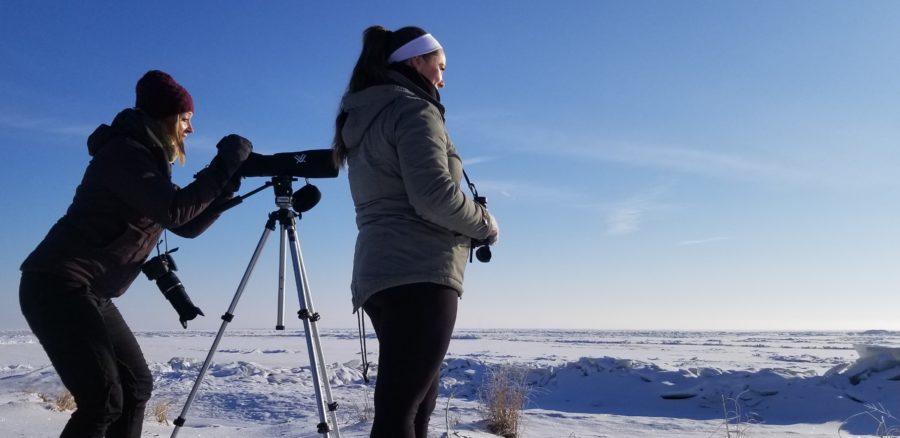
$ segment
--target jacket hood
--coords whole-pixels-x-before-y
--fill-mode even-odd
[[[353,148],[359,145],[368,128],[382,110],[394,101],[402,96],[415,96],[412,92],[398,85],[376,85],[352,94],[348,94],[342,99],[341,108],[348,116],[341,132],[344,141],[348,148]]]
[[[160,149],[162,152],[162,146],[152,139],[148,133],[144,119],[144,115],[138,110],[130,108],[122,111],[116,115],[111,125],[102,124],[96,128],[94,132],[88,137],[87,143],[89,155],[93,156],[113,139],[119,137],[127,137],[132,139],[151,149]]]
[[[396,99],[403,97],[410,97],[423,99],[436,107],[443,117],[444,107],[437,99],[424,91],[399,71],[389,71],[388,76],[393,83],[389,84],[372,86],[355,93],[348,94],[342,99],[341,110],[349,114],[341,133],[347,148],[353,148],[360,144],[366,132],[371,124],[384,108]]]

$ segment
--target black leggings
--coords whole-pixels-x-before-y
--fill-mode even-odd
[[[370,437],[376,438],[385,437],[420,438],[427,437],[429,418],[435,407],[438,391],[440,366],[448,349],[456,318],[459,295],[456,290],[445,286],[427,283],[420,283],[395,287],[378,292],[367,300],[363,307],[373,324],[379,343],[379,355],[375,389],[375,415]]]
[[[146,403],[151,395],[153,379],[136,339],[111,300],[98,297],[84,287],[67,285],[62,279],[35,274],[24,273],[20,285],[20,306],[29,326],[44,348],[63,383],[73,396],[77,406],[60,437],[140,437]]]

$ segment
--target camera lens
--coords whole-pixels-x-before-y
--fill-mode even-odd
[[[172,272],[167,272],[169,273],[164,274],[157,279],[157,285],[164,294],[173,288],[181,285],[180,279]]]
[[[481,262],[486,263],[491,261],[492,255],[491,251],[489,246],[485,245],[477,249],[475,254],[477,259]]]

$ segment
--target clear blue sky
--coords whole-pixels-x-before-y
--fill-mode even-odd
[[[217,139],[233,131],[252,139],[258,152],[270,153],[328,147],[338,103],[360,48],[362,31],[371,24],[424,26],[444,44],[447,55],[446,88],[442,90],[449,130],[473,178],[501,224],[501,239],[490,264],[470,264],[457,327],[644,329],[900,329],[900,148],[900,3],[884,1],[519,1],[437,2],[210,2],[0,2],[0,150],[3,154],[0,271],[0,328],[25,328],[17,303],[18,265],[66,209],[88,161],[85,137],[134,101],[134,83],[147,69],[164,69],[190,90],[196,103],[195,134],[188,139],[188,165],[175,168],[175,181],[183,185],[210,160]],[[207,317],[191,323],[191,328],[217,329],[274,204],[269,190],[228,212],[211,230],[193,241],[170,236],[183,283]],[[353,327],[349,285],[356,224],[345,176],[317,181],[324,200],[300,221],[299,230],[316,307],[323,316],[321,327]],[[272,236],[237,310],[233,327],[270,327],[275,324],[277,234]],[[134,329],[177,328],[176,314],[143,275],[117,303]],[[289,327],[298,328],[296,293],[288,289]],[[259,178],[243,181],[245,191],[265,182]]]

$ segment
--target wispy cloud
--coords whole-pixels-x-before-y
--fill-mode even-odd
[[[215,145],[219,142],[221,138],[217,138],[206,136],[198,136],[193,134],[189,136],[185,143],[187,148],[197,150],[195,149],[211,150],[215,151]],[[262,153],[269,153],[267,152],[259,152]]]
[[[646,215],[651,212],[672,207],[657,200],[670,190],[667,185],[660,185],[639,193],[621,202],[612,205],[606,208],[607,212],[605,222],[607,236],[623,236],[638,232]]]
[[[631,234],[637,232],[640,228],[641,220],[644,214],[644,210],[640,208],[632,206],[624,206],[614,210],[607,216],[606,223],[606,234],[613,236],[619,236]]]
[[[44,117],[34,117],[30,118],[0,114],[0,127],[11,129],[21,130],[47,134],[59,135],[77,137],[84,140],[90,135],[99,124],[77,124],[67,123],[54,118]],[[191,135],[187,141],[187,147],[192,150],[215,150],[215,146],[219,139],[215,137]]]
[[[478,120],[465,120],[464,127],[474,131],[488,143],[503,145],[504,150],[537,155],[545,155],[608,163],[617,163],[659,169],[686,174],[704,176],[724,180],[776,184],[835,184],[825,179],[835,179],[818,171],[817,167],[806,161],[791,160],[785,155],[767,154],[765,147],[754,149],[736,149],[730,144],[697,145],[669,144],[652,144],[637,142],[604,140],[597,132],[567,132],[553,128],[517,123],[508,119],[492,120],[491,124]],[[814,149],[807,145],[797,145],[809,149]]]
[[[481,157],[476,157],[464,159],[463,162],[464,166],[471,166],[485,163],[490,162],[495,160],[495,157],[489,156],[483,156]]]
[[[684,173],[709,176],[734,180],[803,183],[813,180],[816,176],[811,172],[781,163],[730,153],[716,152],[695,148],[665,145],[619,144],[609,144],[590,147],[567,148],[563,153],[580,158],[658,168]]]
[[[574,204],[583,203],[588,200],[584,195],[575,191],[565,188],[527,182],[490,180],[472,180],[481,195],[496,193],[508,198],[532,202],[545,203],[549,202],[567,204]]]
[[[731,240],[731,237],[720,236],[712,237],[700,239],[688,240],[684,240],[677,243],[678,246],[688,246],[706,244],[715,242]]]
[[[478,108],[471,108],[454,111],[452,113],[448,112],[447,119],[448,123],[455,124],[478,124],[479,122],[494,123],[501,120],[508,120],[517,113],[506,109],[494,107],[492,108],[480,107]]]
[[[553,205],[561,205],[586,211],[593,215],[600,215],[603,219],[605,233],[610,236],[624,236],[640,231],[647,216],[662,210],[676,208],[678,206],[661,200],[670,190],[670,184],[660,184],[638,192],[621,201],[602,204],[598,204],[593,196],[563,187],[556,187],[529,182],[486,180],[484,181],[474,181],[480,194],[492,196],[500,195],[507,198],[546,206]]]
[[[26,117],[4,115],[0,115],[0,126],[7,128],[32,131],[49,134],[85,137],[89,135],[96,126],[84,124],[74,124],[51,118],[41,117],[26,118]]]

